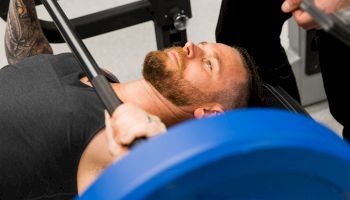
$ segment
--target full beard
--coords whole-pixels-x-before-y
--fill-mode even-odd
[[[193,87],[191,83],[183,78],[183,76],[186,64],[184,61],[185,52],[181,48],[175,47],[162,51],[154,51],[147,54],[144,62],[143,69],[143,76],[158,92],[175,105],[179,106],[183,106],[192,105],[200,102],[205,95],[200,91],[197,88]],[[175,50],[178,54],[180,58],[180,66],[174,70],[167,69],[165,62],[169,59],[166,53],[170,50]]]

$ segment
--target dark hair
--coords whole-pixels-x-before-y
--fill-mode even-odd
[[[254,59],[249,54],[247,50],[241,47],[233,46],[239,53],[243,61],[244,66],[246,69],[248,73],[248,95],[247,93],[248,99],[248,107],[255,107],[262,106],[263,104],[263,95],[262,97],[263,91],[263,85],[262,81],[258,72],[258,67],[255,63]]]

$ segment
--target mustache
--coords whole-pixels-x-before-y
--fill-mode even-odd
[[[186,68],[186,57],[187,53],[184,51],[182,47],[171,47],[164,50],[165,54],[166,53],[170,51],[174,51],[178,54],[179,64],[180,62],[179,71],[181,73],[181,75]]]

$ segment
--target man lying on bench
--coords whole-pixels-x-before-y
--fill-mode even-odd
[[[33,0],[11,0],[7,23],[5,43],[7,56],[10,64],[0,70],[0,131],[0,199],[10,199],[71,198],[83,190],[99,175],[102,170],[117,159],[127,151],[126,145],[130,144],[136,137],[149,137],[164,131],[166,127],[191,118],[199,118],[224,112],[226,110],[244,107],[258,99],[260,83],[252,61],[243,50],[220,44],[203,42],[197,45],[188,42],[183,48],[177,47],[149,53],[145,58],[143,72],[144,79],[127,83],[120,83],[112,75],[107,75],[115,92],[124,103],[115,112],[111,119],[107,116],[107,132],[105,126],[103,106],[72,54],[49,55],[53,53],[38,23]]]

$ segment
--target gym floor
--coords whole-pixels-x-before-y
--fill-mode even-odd
[[[156,49],[156,42],[153,27],[153,22],[147,22],[138,25],[126,28],[84,40],[85,44],[101,67],[108,69],[117,75],[119,79],[123,82],[137,79],[141,77],[141,67],[146,52]],[[196,1],[192,0],[191,3],[193,18],[189,19],[189,24],[187,30],[188,40],[196,43],[202,41],[215,42],[215,37],[214,33],[220,6],[220,1],[214,0],[206,0]],[[134,0],[103,0],[99,1],[93,0],[64,0],[58,1],[70,19],[72,18],[136,1]],[[325,100],[305,107],[315,120],[323,124],[331,129],[335,132],[340,135],[342,126],[334,120],[329,111],[327,100]],[[0,39],[0,67],[7,65],[4,48],[4,40]],[[69,48],[64,44],[52,44],[55,54],[69,51]],[[281,37],[283,45],[288,49],[288,43],[287,26],[283,30]],[[49,20],[48,14],[45,11],[42,6],[38,6],[38,14],[39,18]],[[0,37],[4,39],[5,22],[0,19]]]

